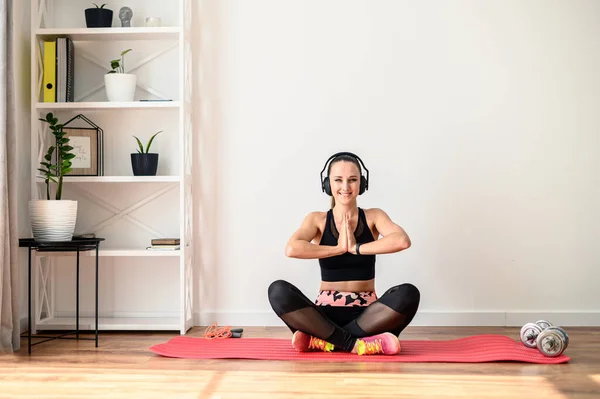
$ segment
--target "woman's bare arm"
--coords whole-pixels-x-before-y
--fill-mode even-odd
[[[375,241],[360,245],[359,253],[363,255],[384,254],[399,252],[408,248],[412,245],[409,237],[402,227],[392,221],[388,215],[381,209],[375,208],[371,210],[376,229],[383,237]],[[354,248],[349,248],[349,253],[356,254],[356,249],[354,245]]]
[[[347,239],[338,239],[338,246],[330,246],[315,244],[311,242],[317,235],[319,231],[318,226],[318,222],[319,212],[312,212],[305,217],[300,227],[290,238],[286,246],[285,252],[286,256],[293,258],[306,259],[313,259],[324,258],[342,254],[347,252]]]

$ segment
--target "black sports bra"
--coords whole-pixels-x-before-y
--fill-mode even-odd
[[[375,278],[375,263],[376,259],[375,255],[354,255],[346,252],[345,254],[319,259],[322,281],[330,281],[328,282],[341,281],[368,280]],[[331,208],[327,214],[327,218],[324,231],[319,245],[337,246],[339,234],[337,230]],[[359,214],[357,226],[354,232],[356,242],[361,244],[371,242],[375,240],[368,226],[364,211],[359,207]]]

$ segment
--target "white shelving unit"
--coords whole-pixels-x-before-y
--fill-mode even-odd
[[[137,27],[121,28],[113,27],[108,30],[105,28],[68,28],[64,29],[42,28],[36,30],[36,35],[39,39],[44,40],[52,39],[58,36],[67,36],[76,41],[90,41],[95,40],[104,41],[127,40],[167,40],[172,39],[177,40],[183,32],[182,28],[178,27]]]
[[[106,6],[114,11],[112,28],[85,28],[84,10],[94,5],[76,0],[31,0],[31,170],[31,199],[45,198],[45,184],[36,171],[53,138],[47,124],[38,121],[52,111],[62,123],[82,113],[103,129],[104,143],[104,176],[65,176],[63,186],[63,199],[78,199],[78,215],[76,233],[93,233],[105,239],[99,250],[100,330],[174,330],[184,334],[193,326],[192,307],[193,262],[192,195],[191,18],[191,0],[175,0],[167,2],[160,0],[116,0]],[[54,330],[72,329],[75,325],[74,267],[76,253],[36,253],[33,266],[35,316],[32,320],[33,330]],[[69,36],[75,44],[75,102],[44,102],[42,89],[43,75],[43,42]],[[134,48],[127,56],[126,72],[138,74],[138,87],[134,102],[108,102],[103,87],[103,75],[110,70],[110,60],[117,58],[124,48]],[[158,130],[164,130],[153,142],[151,152],[159,152],[159,169],[156,176],[132,176],[129,154],[137,148],[133,135],[146,140]],[[145,249],[153,238],[179,236],[181,243],[179,251],[153,251]],[[86,273],[91,271],[95,252],[81,252],[81,292],[93,291],[86,286]],[[80,328],[94,329],[91,300],[82,296]],[[133,9],[132,27],[120,27],[119,10],[123,5]],[[162,17],[162,27],[144,27],[146,16]]]
[[[154,331],[169,330],[176,330],[180,327],[178,318],[158,318],[154,317],[150,318],[136,317],[112,317],[110,318],[99,318],[99,330],[108,331],[112,330],[123,331],[130,331],[150,330]],[[43,320],[38,325],[38,329],[45,328],[55,330],[71,330],[75,324],[75,317],[54,317]],[[80,318],[80,329],[85,330],[93,330],[95,327],[95,318]]]
[[[180,257],[182,251],[158,251],[132,248],[130,249],[99,249],[99,257]],[[77,253],[73,252],[54,252],[53,257],[75,257]],[[80,257],[95,257],[95,252],[93,251],[80,252]]]
[[[178,101],[160,102],[145,102],[140,101],[136,102],[97,102],[47,103],[40,102],[34,105],[37,110],[43,110],[47,111],[54,110],[91,110],[114,109],[118,110],[129,109],[149,109],[172,108],[178,108],[182,105]]]
[[[157,183],[180,182],[182,178],[179,176],[65,176],[62,184],[75,183]],[[41,182],[43,180],[39,177],[37,181]]]

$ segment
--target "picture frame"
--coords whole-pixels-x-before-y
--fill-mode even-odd
[[[66,127],[62,129],[65,134],[64,137],[69,139],[69,145],[74,149],[70,151],[76,156],[71,161],[72,165],[71,170],[67,175],[74,176],[99,176],[98,137],[98,130],[91,128]]]
[[[62,130],[65,133],[64,138],[69,138],[69,145],[74,149],[70,151],[76,156],[71,161],[72,164],[71,171],[64,176],[104,176],[103,147],[103,130],[84,116],[80,114],[65,123]],[[68,125],[73,121],[79,119],[87,123],[90,127],[77,127]]]

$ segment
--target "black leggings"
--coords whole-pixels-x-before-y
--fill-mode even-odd
[[[313,336],[324,340],[345,351],[350,352],[353,348],[357,338],[388,332],[398,336],[412,320],[417,312],[420,300],[420,292],[414,285],[407,283],[390,288],[376,301],[367,306],[357,307],[318,306],[309,299],[295,286],[284,280],[278,280],[269,285],[268,296],[272,308],[292,332],[299,330]]]

